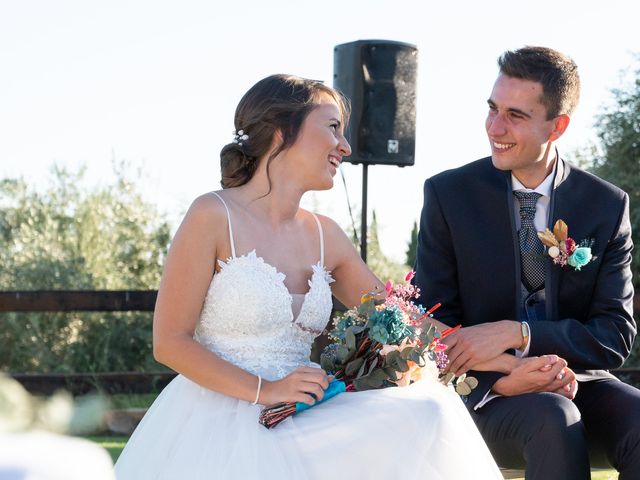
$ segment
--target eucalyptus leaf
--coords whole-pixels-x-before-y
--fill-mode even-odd
[[[370,374],[377,366],[379,362],[379,358],[377,356],[372,362],[367,373],[368,374]]]
[[[360,305],[357,310],[359,315],[360,315],[368,319],[375,310],[375,302],[372,300],[368,300]]]
[[[345,335],[345,340],[346,346],[348,349],[352,351],[356,349],[356,340],[355,335],[353,331],[353,327],[350,327],[346,330]]]
[[[400,353],[401,358],[405,359],[403,360],[408,360],[412,359],[413,354],[420,348],[418,347],[405,347]]]
[[[370,380],[370,379],[367,375],[362,377],[358,378],[353,381],[353,387],[358,391],[362,391],[374,389],[379,387],[372,386]]]
[[[423,356],[417,351],[413,351],[410,360],[417,364],[424,363],[423,360]]]
[[[388,364],[394,364],[396,361],[396,359],[401,357],[401,353],[399,351],[395,350],[390,352],[385,356],[385,363]]]
[[[321,354],[320,361],[321,368],[327,372],[335,372],[336,370],[334,362],[332,356],[327,354]]]
[[[336,349],[336,355],[338,363],[342,365],[346,364],[351,354],[351,352],[346,346],[342,345],[338,345]]]
[[[393,381],[397,381],[399,377],[398,375],[398,371],[394,369],[395,368],[388,366],[390,367],[384,367],[384,371],[387,377],[386,379],[392,380]]]
[[[364,363],[364,359],[365,358],[361,357],[354,360],[353,360],[348,363],[345,369],[345,374],[348,376],[352,376],[358,372],[361,368]]]
[[[356,379],[353,382],[354,388],[359,391],[374,389],[378,389],[382,386],[387,377],[386,373],[380,369],[376,369],[369,374]]]
[[[452,372],[450,372],[446,374],[442,380],[442,383],[446,385],[452,384],[451,383],[454,378],[455,378],[455,374]]]
[[[381,368],[374,370],[369,376],[374,380],[377,382],[378,386],[382,386],[382,384],[389,376],[387,372],[382,368]]]
[[[394,361],[394,365],[397,371],[401,372],[405,372],[409,370],[409,366],[407,361],[398,356],[395,362]]]
[[[471,392],[471,388],[465,382],[461,382],[456,384],[455,389],[458,394],[461,395],[465,396],[470,394]]]
[[[356,378],[359,378],[363,376],[367,368],[367,366],[366,362],[363,361],[363,362],[359,369],[357,373]],[[374,360],[375,361],[378,359]]]
[[[419,337],[421,341],[424,345],[428,345],[429,344],[433,341],[434,337],[432,330],[433,329],[426,329],[428,330],[423,330]]]
[[[364,325],[355,325],[351,327],[354,334],[357,335],[363,332],[366,328]]]
[[[471,389],[475,389],[478,385],[478,380],[474,377],[466,377],[465,382]]]

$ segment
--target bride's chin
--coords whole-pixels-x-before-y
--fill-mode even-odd
[[[331,178],[331,180],[322,187],[317,190],[329,190],[333,188],[334,184],[333,178]]]
[[[310,185],[310,186],[307,191],[321,191],[328,190],[332,189],[334,185],[334,181],[333,177],[331,177],[326,179],[322,179],[322,181],[317,181]]]

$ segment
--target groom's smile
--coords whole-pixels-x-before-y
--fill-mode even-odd
[[[489,110],[485,125],[491,148],[493,165],[500,170],[510,170],[522,181],[527,178],[543,180],[553,159],[548,159],[551,136],[554,129],[554,119],[547,119],[547,109],[541,101],[543,94],[542,84],[534,81],[516,78],[501,74],[497,78],[488,102]]]
[[[515,143],[499,143],[493,140],[492,144],[494,149],[498,151],[499,152],[503,152],[509,149],[510,149],[516,145]]]

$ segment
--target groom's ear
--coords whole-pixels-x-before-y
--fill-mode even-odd
[[[560,138],[567,128],[570,122],[570,118],[569,115],[563,114],[558,116],[554,120],[554,128],[549,137],[549,141],[554,141]]]

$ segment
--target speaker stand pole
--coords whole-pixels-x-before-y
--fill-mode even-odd
[[[362,260],[366,263],[367,261],[367,228],[368,230],[367,221],[367,196],[368,174],[368,163],[363,163],[362,192],[362,199],[361,222],[361,240],[360,251]]]

